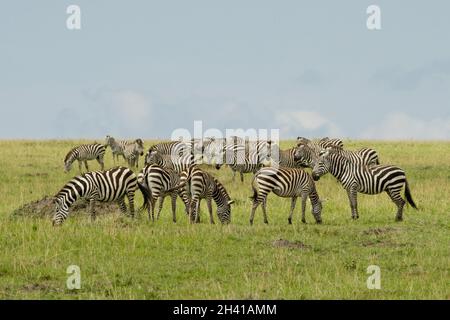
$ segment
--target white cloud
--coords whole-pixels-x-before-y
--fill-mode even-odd
[[[393,113],[386,116],[381,122],[369,127],[361,134],[361,138],[370,139],[379,139],[386,140],[390,139],[395,140],[409,139],[428,140],[435,140],[450,139],[450,118],[436,118],[429,120],[424,120],[417,118],[415,118],[403,113]]]
[[[294,137],[292,136],[302,135],[306,130],[308,135],[326,135],[336,137],[341,136],[341,131],[337,125],[317,112],[300,110],[296,111],[290,111],[281,112],[277,114],[276,119],[277,124],[280,126],[281,134],[287,136]]]

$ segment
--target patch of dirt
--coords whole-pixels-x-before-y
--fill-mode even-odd
[[[397,229],[392,227],[386,227],[384,228],[370,228],[367,230],[363,231],[363,234],[368,235],[380,235],[391,232],[397,231]]]
[[[299,241],[291,241],[283,239],[278,239],[273,242],[272,245],[277,248],[288,247],[286,248],[304,249],[308,249],[312,247]]]
[[[52,217],[55,212],[55,205],[53,201],[53,197],[47,196],[39,200],[32,202],[28,203],[17,209],[12,213],[13,216],[36,217],[41,218],[48,217]],[[119,210],[119,205],[115,202],[98,202],[98,200],[95,204],[95,211],[97,215],[107,214]],[[73,215],[79,213],[79,212],[86,213],[90,210],[88,208],[89,204],[87,200],[80,199],[71,206],[69,210],[70,214]]]

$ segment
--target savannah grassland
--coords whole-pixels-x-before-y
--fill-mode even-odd
[[[395,164],[406,170],[414,200],[419,207],[418,212],[409,206],[405,207],[403,222],[394,222],[396,208],[386,194],[375,196],[358,195],[360,219],[352,222],[346,193],[332,176],[323,177],[317,184],[319,195],[325,200],[322,215],[324,224],[316,225],[307,205],[307,224],[300,223],[300,202],[297,203],[293,225],[286,224],[291,201],[270,195],[268,201],[269,226],[263,223],[261,208],[257,211],[253,227],[248,223],[251,206],[251,175],[246,175],[244,184],[231,181],[231,171],[225,167],[218,171],[210,169],[224,184],[236,203],[232,209],[232,224],[225,226],[208,223],[206,204],[202,203],[202,224],[190,225],[178,199],[177,224],[171,222],[170,202],[167,198],[160,220],[152,224],[143,212],[134,220],[115,212],[100,216],[92,223],[87,214],[72,215],[61,228],[53,228],[49,219],[13,216],[12,212],[23,204],[54,194],[78,171],[76,163],[70,174],[63,174],[63,158],[68,150],[82,141],[0,141],[0,168],[0,298],[6,299],[297,299],[450,299],[450,142],[392,142],[344,141],[349,150],[368,145],[379,151],[381,162]],[[68,265],[78,265],[81,269],[81,290],[68,290],[66,286]],[[368,265],[378,265],[381,269],[381,290],[369,290],[366,286]],[[112,167],[112,157],[109,148],[106,155],[106,167]],[[282,148],[293,146],[293,141],[284,141]],[[137,206],[143,204],[139,191],[136,198]],[[98,163],[91,162],[91,169],[99,169]],[[146,140],[146,149],[153,143]]]

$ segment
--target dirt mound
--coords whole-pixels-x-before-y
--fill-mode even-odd
[[[55,212],[55,205],[52,197],[47,196],[37,201],[28,203],[17,209],[12,213],[13,216],[36,217],[42,218],[45,217],[52,217]],[[100,215],[110,213],[119,210],[119,207],[117,203],[113,202],[105,203],[107,202],[95,202],[95,211],[97,215]],[[70,207],[69,211],[71,215],[80,213],[84,214],[89,212],[89,202],[83,199],[81,199],[76,202]]]
[[[288,240],[282,239],[281,239],[274,241],[272,244],[273,246],[278,248],[283,247],[299,249],[307,249],[311,247],[299,241],[295,241],[293,242]]]

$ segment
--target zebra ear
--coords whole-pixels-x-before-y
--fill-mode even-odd
[[[234,203],[236,201],[232,200],[229,200],[228,203],[230,205]]]

